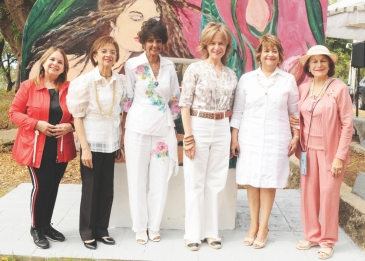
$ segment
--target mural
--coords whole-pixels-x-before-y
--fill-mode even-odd
[[[325,43],[326,12],[328,1],[324,0],[38,0],[34,6],[27,21],[23,36],[22,65],[22,80],[27,79],[32,73],[32,68],[46,49],[51,46],[56,46],[65,50],[68,55],[71,67],[68,79],[70,80],[92,69],[88,54],[91,45],[99,36],[110,35],[115,37],[120,47],[120,59],[113,69],[124,74],[123,65],[129,58],[138,55],[143,51],[138,41],[137,33],[141,27],[142,23],[152,17],[161,20],[168,26],[169,40],[163,54],[168,57],[191,58],[200,58],[200,54],[196,50],[199,40],[199,34],[206,24],[211,21],[223,22],[229,26],[232,31],[234,42],[232,51],[229,58],[228,64],[236,73],[238,77],[243,73],[257,68],[254,53],[259,37],[264,34],[273,34],[278,35],[282,42],[285,53],[285,61],[282,66],[284,70],[288,71],[295,75],[298,83],[302,82],[304,78],[298,59],[310,46]]]

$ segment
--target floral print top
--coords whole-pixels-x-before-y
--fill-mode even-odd
[[[198,61],[200,62],[192,63],[186,70],[183,79],[181,96],[179,104],[180,107],[184,107],[209,111],[224,111],[232,109],[234,99],[234,95],[237,83],[237,78],[233,70],[225,66],[222,69],[222,73],[220,77],[218,77],[212,65],[204,61]]]
[[[129,59],[125,65],[125,71],[127,91],[124,101],[124,111],[128,113],[126,124],[126,128],[138,133],[161,136],[166,134],[168,127],[174,126],[174,120],[180,117],[180,109],[178,105],[180,94],[179,86],[174,64],[169,60],[160,56],[160,70],[157,79],[154,76],[145,53],[139,56]]]

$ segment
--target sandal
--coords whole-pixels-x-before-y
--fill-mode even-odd
[[[251,238],[252,237],[245,237],[244,240],[244,245],[248,246],[252,246],[257,236],[256,234],[256,236]]]
[[[151,241],[155,242],[159,242],[161,239],[161,237],[158,231],[156,232],[152,230],[148,229],[148,236]]]
[[[189,250],[194,251],[198,251],[200,247],[200,244],[199,243],[195,243],[188,240],[186,240],[185,243],[186,246]]]
[[[136,232],[136,239],[137,243],[141,244],[143,245],[147,243],[148,239],[147,235],[147,231],[139,231],[141,232]]]
[[[221,241],[211,238],[206,238],[206,240],[208,244],[208,246],[214,249],[221,249],[222,247]]]
[[[306,240],[301,240],[296,243],[296,248],[300,250],[306,250],[310,249],[310,248],[315,246],[319,246],[319,244],[317,243]]]
[[[268,239],[269,230],[268,230],[266,238],[265,238],[264,242],[261,242],[257,240],[254,240],[253,247],[255,249],[260,249],[265,247],[267,239]]]
[[[318,252],[317,256],[318,258],[323,260],[331,258],[333,254],[334,250],[333,246],[329,248],[322,248],[321,246],[321,248]]]

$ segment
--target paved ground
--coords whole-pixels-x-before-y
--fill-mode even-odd
[[[7,142],[14,141],[16,134],[18,129],[12,129],[8,130],[0,130],[0,144],[6,143]]]
[[[257,250],[243,245],[243,239],[248,229],[249,223],[249,215],[246,194],[245,190],[238,190],[236,229],[228,231],[220,231],[223,239],[223,248],[219,250],[214,250],[203,244],[199,252],[191,252],[184,247],[183,230],[161,230],[162,241],[158,243],[150,242],[143,246],[136,243],[134,239],[135,235],[130,228],[110,228],[109,233],[116,239],[117,244],[113,246],[107,246],[99,243],[96,251],[89,250],[84,247],[78,233],[78,219],[81,185],[61,185],[53,219],[54,226],[65,234],[66,242],[51,242],[51,248],[46,250],[37,249],[31,239],[29,232],[30,225],[29,200],[31,184],[24,183],[0,199],[0,255],[13,255],[53,258],[57,257],[78,258],[107,259],[134,260],[195,260],[204,261],[225,260],[229,261],[248,260],[258,261],[262,260],[299,261],[318,260],[316,254],[319,248],[315,248],[305,251],[296,250],[295,242],[302,238],[302,232],[299,209],[300,201],[300,192],[296,190],[278,190],[276,199],[270,222],[270,232],[267,244],[264,249]],[[365,252],[361,251],[340,228],[340,239],[336,247],[332,261],[365,261]]]

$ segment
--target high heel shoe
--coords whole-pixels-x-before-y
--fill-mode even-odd
[[[267,235],[264,241],[265,242],[261,242],[257,240],[254,240],[253,244],[253,248],[258,249],[264,248],[265,247],[268,236],[269,230],[267,234]]]
[[[256,236],[251,238],[252,237],[245,237],[244,240],[244,245],[248,246],[252,246],[253,245],[255,240],[257,236],[256,234]]]

